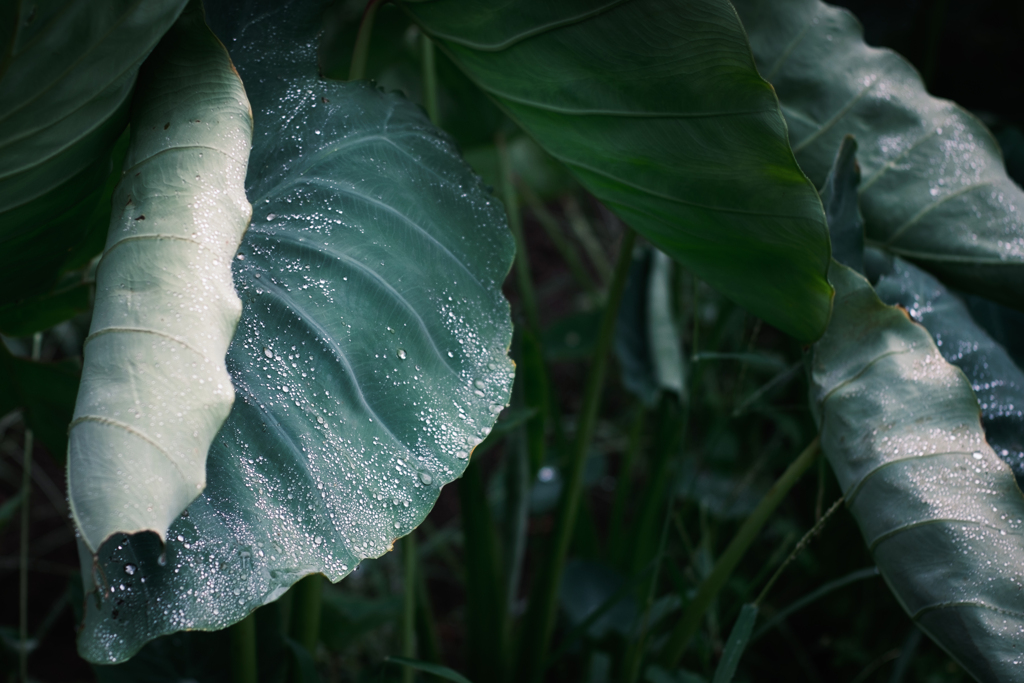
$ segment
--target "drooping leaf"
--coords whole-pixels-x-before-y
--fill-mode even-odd
[[[858,158],[862,172],[860,199],[868,242],[917,262],[952,285],[1021,308],[1024,292],[1024,192],[1007,176],[997,142],[980,121],[956,104],[929,96],[913,66],[891,51],[869,47],[863,39],[861,26],[849,12],[814,0],[737,0],[736,6],[743,21],[761,74],[775,87],[787,119],[792,147],[802,168],[815,183],[821,185],[832,164],[833,155],[845,135],[854,135],[859,146]]]
[[[1024,572],[1024,501],[1011,470],[986,441],[975,396],[962,372],[945,361],[925,327],[913,323],[903,310],[883,304],[865,278],[836,262],[829,273],[837,294],[830,328],[812,350],[811,399],[820,414],[822,446],[882,575],[913,621],[979,681],[992,682],[1018,679],[1024,648],[1024,608],[1020,596]]]
[[[685,371],[680,340],[674,317],[672,295],[672,262],[664,253],[649,247],[641,247],[636,250],[617,318],[615,334],[615,349],[622,373],[622,383],[649,407],[654,407],[662,391],[668,391],[685,398],[684,375]]]
[[[242,318],[226,360],[237,392],[232,412],[209,452],[206,489],[171,526],[165,548],[152,533],[113,539],[102,547],[95,570],[101,589],[89,597],[79,650],[90,661],[123,661],[151,638],[181,629],[220,629],[278,597],[302,576],[318,572],[337,582],[364,558],[379,556],[422,521],[445,484],[462,474],[474,446],[485,436],[508,398],[514,369],[507,356],[512,326],[500,286],[512,263],[513,245],[501,207],[458,156],[450,140],[431,125],[419,107],[364,83],[334,83],[317,80],[314,35],[320,7],[315,3],[267,3],[260,4],[207,3],[209,21],[231,50],[254,109],[254,142],[246,183],[255,214],[234,265],[235,284],[243,300]]]
[[[402,4],[424,31],[546,151],[567,165],[588,190],[653,243],[752,312],[804,341],[817,339],[828,320],[831,290],[825,279],[829,256],[826,224],[817,195],[793,159],[779,107],[772,89],[758,76],[736,13],[726,0],[704,0],[682,3],[663,0],[545,2],[541,0],[522,0],[497,5],[437,0]]]
[[[230,411],[234,395],[224,358],[242,309],[232,281],[231,264],[252,212],[243,188],[252,125],[246,94],[224,48],[206,26],[199,3],[191,4],[143,66],[133,108],[132,137],[122,181],[114,195],[115,206],[106,247],[97,271],[96,297],[89,337],[85,341],[82,380],[69,433],[68,492],[72,514],[84,543],[95,553],[111,534],[151,531],[163,539],[171,523],[206,486],[206,452]]]
[[[882,276],[875,286],[878,296],[887,304],[903,306],[914,321],[921,323],[931,334],[940,352],[947,361],[963,370],[977,397],[987,441],[995,451],[1012,469],[1019,485],[1024,483],[1024,375],[1003,347],[996,343],[973,319],[965,304],[933,277],[914,265],[895,257],[892,271]]]
[[[74,0],[64,3],[43,3],[15,0],[5,3],[0,42],[0,302],[10,302],[46,290],[55,280],[58,272],[98,223],[104,231],[110,209],[103,187],[111,166],[111,150],[128,122],[130,100],[138,67],[186,5],[186,0],[155,0],[137,3],[126,0]]]
[[[828,222],[834,259],[860,273],[864,273],[864,227],[858,204],[857,190],[860,179],[860,170],[856,158],[857,144],[852,136],[845,136],[842,141],[830,171],[821,190],[821,197]]]

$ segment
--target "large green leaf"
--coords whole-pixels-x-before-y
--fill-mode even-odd
[[[474,446],[487,434],[509,395],[514,368],[507,356],[512,330],[508,304],[499,291],[514,255],[502,208],[417,106],[364,83],[334,83],[317,80],[313,34],[319,8],[315,3],[251,3],[239,17],[234,3],[207,4],[211,24],[231,50],[254,107],[254,142],[246,184],[255,215],[235,263],[235,284],[243,300],[242,319],[226,360],[238,394],[232,412],[209,452],[206,489],[172,525],[164,548],[155,534],[116,537],[102,547],[93,574],[101,588],[89,597],[79,651],[92,661],[121,661],[157,636],[179,629],[221,629],[277,597],[302,576],[318,572],[337,582],[366,558],[379,556],[420,523],[435,502],[442,486],[462,474]]]
[[[152,531],[162,539],[171,523],[205,487],[207,450],[231,409],[234,395],[224,358],[242,310],[232,282],[231,264],[252,212],[243,187],[252,129],[248,100],[226,50],[205,25],[200,4],[192,3],[166,35],[141,70],[133,108],[132,135],[123,178],[114,195],[114,212],[103,257],[97,270],[96,297],[89,337],[85,339],[82,381],[69,433],[68,488],[71,511],[82,540],[94,553],[111,534]]]
[[[869,243],[914,260],[959,288],[980,293],[1020,309],[1024,296],[1024,193],[1007,175],[997,142],[980,121],[954,103],[929,96],[914,68],[897,54],[864,44],[860,23],[847,11],[813,0],[737,0],[735,4],[745,24],[760,72],[776,89],[789,125],[790,140],[802,168],[817,185],[824,181],[842,137],[850,133],[857,139],[863,179],[859,190]]]
[[[986,441],[974,392],[961,371],[945,361],[925,328],[912,322],[905,311],[883,304],[864,277],[835,262],[829,276],[836,289],[834,312],[828,331],[813,348],[811,398],[821,417],[821,443],[876,562],[896,597],[915,622],[981,682],[1018,680],[1024,653],[1024,601],[1020,598],[1024,577],[1024,499],[1010,469]]]
[[[131,95],[139,65],[184,8],[186,0],[75,0],[46,3],[9,0],[3,5],[0,44],[0,303],[15,300],[52,284],[60,267],[72,256],[71,250],[88,237],[98,210],[103,230],[110,209],[103,185],[110,169],[112,148],[128,121]]]
[[[1003,347],[996,343],[973,319],[965,304],[929,274],[897,257],[892,262],[892,270],[882,275],[875,286],[878,295],[885,303],[903,306],[913,320],[922,324],[931,334],[944,358],[963,370],[978,398],[986,439],[996,452],[1013,470],[1019,484],[1024,482],[1024,375]]]
[[[821,335],[829,315],[831,290],[825,278],[829,260],[827,229],[818,196],[793,159],[777,100],[770,86],[758,76],[736,13],[726,0],[623,0],[554,2],[532,0],[498,3],[468,3],[458,0],[403,2],[405,9],[450,57],[549,153],[566,164],[590,191],[653,243],[752,312],[802,340],[811,341]]]

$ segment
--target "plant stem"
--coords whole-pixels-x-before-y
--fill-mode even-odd
[[[599,409],[616,319],[632,257],[635,234],[628,226],[624,233],[608,296],[580,413],[576,436],[560,501],[555,531],[550,552],[531,597],[526,628],[520,680],[539,682],[543,677],[548,648],[557,614],[559,588],[582,497],[584,468]]]
[[[231,644],[232,679],[233,683],[258,683],[256,647],[256,633],[255,612],[249,614],[246,618],[232,626],[230,630]]]
[[[292,607],[291,632],[293,638],[315,657],[316,649],[319,638],[323,576],[319,574],[313,574],[303,578],[295,586]]]
[[[22,683],[28,683],[27,665],[28,651],[28,563],[31,479],[34,445],[34,431],[26,427],[24,432],[23,465],[21,488],[21,504],[19,566],[19,672]],[[35,362],[40,358],[41,352],[42,334],[38,332],[33,335],[31,358]]]
[[[530,262],[523,232],[519,202],[510,158],[504,136],[499,134],[496,139],[500,165],[502,186],[502,196],[509,221],[509,226],[515,240],[516,252],[515,263],[517,282],[522,308],[528,326],[533,333],[539,334],[541,328],[538,304],[532,282]]]
[[[622,547],[627,503],[631,489],[633,474],[637,456],[642,446],[642,437],[646,414],[646,410],[642,404],[638,404],[630,429],[628,449],[619,473],[611,515],[611,526],[607,548],[607,555],[613,564],[620,567],[624,561]]]
[[[403,539],[404,593],[402,628],[402,655],[408,659],[415,659],[417,655],[416,640],[416,598],[417,548],[415,530]],[[413,683],[415,671],[407,666],[403,671],[403,683]]]
[[[424,99],[424,106],[430,120],[435,125],[439,125],[438,92],[434,45],[432,41],[425,33],[421,33],[420,42]]]
[[[662,667],[672,670],[677,667],[689,644],[698,629],[705,612],[726,582],[766,522],[793,486],[814,461],[819,449],[819,440],[817,436],[790,465],[774,484],[740,528],[725,551],[716,563],[711,573],[701,586],[696,597],[686,608],[680,620],[672,632],[661,656]]]
[[[365,77],[366,66],[369,50],[371,35],[376,12],[384,0],[369,0],[365,8],[353,50],[353,55],[349,75],[349,80],[359,80]]]

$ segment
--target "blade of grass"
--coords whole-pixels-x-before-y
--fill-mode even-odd
[[[384,661],[406,667],[406,671],[419,670],[433,675],[439,678],[457,683],[471,683],[471,681],[456,671],[447,667],[404,657],[389,656]]]
[[[525,559],[529,521],[530,470],[526,443],[523,437],[515,440],[515,446],[510,452],[510,457],[504,473],[505,501],[503,537],[503,546],[506,550],[505,572],[507,582],[505,587],[504,604],[505,614],[512,613],[517,602],[523,565]],[[506,652],[510,654],[511,642],[506,640]],[[507,675],[511,673],[510,665],[506,669]]]
[[[26,427],[24,434],[22,483],[20,491],[21,503],[19,564],[19,662],[20,681],[28,683],[27,662],[29,651],[28,624],[28,578],[29,560],[28,556],[29,540],[30,504],[34,443],[34,432]],[[42,333],[37,332],[33,336],[31,357],[33,361],[37,361],[41,354]]]
[[[542,678],[557,611],[559,588],[570,542],[573,536],[583,488],[583,472],[599,409],[616,318],[632,256],[635,233],[626,227],[603,315],[593,361],[589,373],[575,439],[559,504],[556,526],[550,551],[533,591],[526,619],[519,680],[538,681]]]
[[[757,640],[770,630],[783,622],[790,616],[801,609],[830,593],[853,583],[875,577],[880,575],[877,567],[869,567],[854,571],[838,579],[828,582],[810,593],[792,603],[776,614],[758,629],[752,637],[752,641]]]
[[[480,461],[475,455],[458,483],[461,511],[460,515],[464,539],[463,555],[466,567],[466,660],[469,674],[479,680],[500,680],[505,669],[506,614],[504,597],[497,587],[502,585],[495,541],[496,535],[485,493]]]
[[[547,209],[532,187],[525,179],[517,178],[516,186],[532,212],[565,262],[577,283],[582,288],[594,297],[598,297],[600,294],[598,286],[581,259],[576,249],[565,235],[558,221]]]
[[[755,601],[756,605],[761,605],[774,584],[788,566],[809,544],[811,540],[819,534],[833,514],[838,510],[840,505],[845,501],[841,495],[818,520],[815,524],[801,539],[769,580]]]
[[[435,125],[439,125],[438,92],[434,45],[431,39],[426,34],[420,33],[420,53],[422,65],[422,74],[424,98],[424,107],[431,122]]]
[[[661,656],[661,665],[668,669],[676,668],[698,628],[703,615],[732,573],[769,518],[794,485],[814,461],[819,449],[819,440],[817,436],[792,463],[776,481],[735,535],[692,601],[686,608],[682,617],[670,635]]]
[[[230,627],[231,648],[232,678],[233,683],[258,683],[256,647],[256,614],[254,611],[241,621]]]
[[[371,36],[376,12],[378,8],[385,0],[369,0],[365,8],[353,50],[353,55],[349,75],[349,80],[359,80],[365,77],[366,66],[369,50]]]
[[[404,582],[403,614],[401,627],[402,647],[403,657],[412,660],[417,656],[415,620],[416,610],[416,585],[417,563],[416,534],[414,530],[404,538],[402,551]],[[403,671],[403,683],[413,683],[414,677],[414,670],[406,667]]]
[[[750,640],[750,635],[758,615],[758,608],[756,604],[747,603],[742,606],[739,616],[729,636],[717,669],[714,676],[712,683],[731,683],[733,679],[740,660]]]
[[[612,267],[594,232],[593,227],[587,219],[575,196],[569,195],[563,201],[563,209],[576,236],[582,245],[592,263],[604,282],[608,282],[612,274]]]

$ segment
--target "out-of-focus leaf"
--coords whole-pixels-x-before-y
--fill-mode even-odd
[[[20,302],[0,306],[0,333],[13,337],[23,337],[52,327],[58,323],[70,318],[77,314],[89,310],[91,287],[88,283],[70,283],[68,287],[59,287],[47,294]]]
[[[67,445],[67,428],[71,418],[79,382],[79,369],[76,363],[70,360],[53,363],[39,362],[13,356],[0,342],[0,416],[18,408],[23,410],[27,427],[32,429],[36,437],[58,461],[63,461]]]
[[[1024,650],[1024,616],[1019,592],[1024,578],[1024,499],[1008,465],[992,450],[982,429],[977,400],[962,372],[945,361],[926,329],[912,322],[903,310],[883,304],[865,278],[836,262],[829,273],[837,295],[829,330],[813,348],[811,367],[811,399],[820,416],[822,446],[879,569],[903,607],[917,624],[980,682],[1016,680]]]
[[[1024,298],[1024,192],[1007,176],[996,140],[980,121],[956,104],[928,96],[919,75],[907,61],[891,51],[869,47],[863,39],[861,26],[850,12],[813,0],[737,0],[736,5],[744,24],[761,74],[775,87],[787,119],[792,147],[802,168],[816,184],[824,181],[843,136],[854,135],[859,146],[858,158],[863,176],[859,191],[868,242],[917,262],[952,285],[1021,308]]]
[[[507,143],[507,151],[513,173],[517,176],[526,180],[533,191],[542,199],[552,199],[564,194],[573,188],[574,182],[564,165],[555,160],[530,138],[524,135],[518,135]],[[493,187],[501,187],[500,162],[497,149],[494,144],[486,144],[467,149],[464,153],[465,159],[487,184]]]
[[[592,355],[600,327],[603,310],[594,310],[568,315],[557,320],[543,332],[543,346],[546,359],[551,362],[585,360]]]
[[[82,379],[69,433],[68,492],[73,518],[84,542],[95,553],[112,534],[151,531],[163,539],[171,523],[205,487],[207,450],[231,409],[234,395],[224,358],[242,308],[231,279],[231,263],[252,214],[243,189],[252,125],[246,94],[225,50],[205,25],[201,7],[196,1],[182,15],[141,70],[133,108],[132,137],[122,181],[115,193],[115,206],[106,247],[97,272],[96,299],[89,336],[85,340]]]
[[[858,204],[857,190],[860,179],[860,170],[856,158],[857,144],[852,136],[845,136],[821,191],[821,197],[828,222],[834,259],[860,273],[864,273],[864,227]]]
[[[43,3],[15,0],[5,3],[3,28],[5,43],[0,68],[0,301],[5,304],[47,290],[56,280],[57,275],[98,222],[105,228],[110,209],[103,187],[110,170],[112,148],[128,122],[130,99],[139,66],[186,5],[186,0],[154,0],[140,3],[126,0],[74,0],[63,3]]]
[[[1007,354],[972,318],[965,304],[933,277],[912,264],[896,258],[891,272],[882,276],[874,287],[883,302],[904,307],[914,321],[921,323],[931,334],[944,358],[964,371],[977,397],[987,441],[1001,458],[1012,468],[1019,484],[1024,483],[1024,374]]]
[[[321,620],[321,639],[328,648],[334,652],[341,653],[369,633],[385,624],[397,622],[402,615],[403,603],[402,595],[383,598],[363,598],[346,594],[334,589],[325,587]]]
[[[604,613],[591,623],[587,631],[588,637],[599,640],[612,631],[626,635],[630,633],[637,615],[637,604],[630,595],[624,595],[609,608],[605,603],[620,592],[626,580],[607,566],[591,561],[572,559],[567,562],[559,595],[559,602],[572,624],[577,625],[585,621],[600,608],[605,607]]]
[[[541,0],[472,5],[456,0],[405,2],[401,5],[453,60],[552,156],[566,164],[583,185],[641,234],[738,303],[804,342],[818,338],[828,321],[831,290],[825,278],[829,260],[827,229],[817,193],[794,162],[775,92],[758,75],[736,12],[726,0],[702,0],[680,4],[663,0],[546,2]]]
[[[616,321],[615,349],[622,373],[623,384],[649,407],[654,407],[662,391],[669,391],[685,399],[684,364],[681,343],[673,312],[672,262],[665,254],[653,248],[641,247],[636,250]]]
[[[232,412],[209,452],[206,489],[172,525],[164,549],[154,534],[116,537],[101,548],[95,573],[103,589],[89,597],[79,651],[91,660],[122,661],[153,637],[181,629],[219,629],[238,621],[259,606],[276,599],[303,576],[318,572],[337,582],[365,558],[381,556],[425,518],[443,486],[462,474],[474,446],[485,437],[508,398],[514,369],[507,356],[512,330],[508,304],[499,290],[513,259],[513,244],[501,207],[459,157],[449,139],[430,124],[419,107],[364,83],[329,83],[316,78],[316,38],[320,4],[266,2],[248,3],[240,14],[236,3],[207,3],[211,25],[230,48],[254,108],[254,142],[246,184],[255,215],[235,262],[235,284],[243,300],[242,319],[227,356],[237,395]]]
[[[471,683],[468,679],[456,671],[447,667],[417,660],[410,659],[403,657],[391,656],[386,659],[387,662],[412,668],[438,677],[456,683]]]

